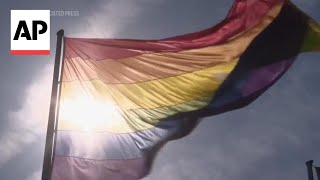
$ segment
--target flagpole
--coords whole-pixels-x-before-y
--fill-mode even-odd
[[[43,165],[42,176],[42,180],[50,180],[51,178],[51,174],[53,162],[53,154],[54,144],[55,140],[54,139],[55,135],[54,134],[57,115],[56,110],[57,112],[57,105],[58,105],[57,101],[59,96],[58,93],[58,88],[60,75],[61,55],[61,50],[64,33],[64,32],[63,28],[57,32],[57,37],[56,50],[53,77],[51,96],[49,114],[48,120],[47,131],[45,147]]]
[[[308,175],[308,179],[310,180],[314,180],[313,171],[312,167],[313,161],[314,160],[311,160],[306,162]]]

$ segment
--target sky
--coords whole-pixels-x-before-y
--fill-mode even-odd
[[[221,21],[227,13],[233,1],[229,0],[122,0],[62,0],[50,1],[36,0],[28,1],[8,0],[0,5],[0,20],[1,24],[0,33],[0,136],[0,180],[40,180],[50,96],[56,38],[55,32],[63,27],[66,36],[79,37],[114,38],[153,39],[168,37],[201,30],[209,27]],[[281,180],[285,179],[296,180],[307,179],[305,162],[313,158],[320,166],[320,110],[320,53],[306,53],[300,55],[295,63],[287,73],[271,88],[253,103],[246,108],[207,118],[188,136],[179,140],[169,142],[160,152],[156,158],[151,174],[143,180],[158,180],[162,179],[175,180],[251,180]],[[72,17],[64,16],[51,16],[51,46],[52,54],[48,56],[10,56],[10,13],[11,9],[48,9],[54,11],[79,11],[79,16]],[[320,0],[292,0],[296,5],[320,23]]]

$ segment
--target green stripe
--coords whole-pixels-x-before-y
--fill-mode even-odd
[[[310,20],[309,19],[309,24],[306,36],[302,47],[301,52],[305,52],[320,51],[320,25],[315,22],[316,21]]]

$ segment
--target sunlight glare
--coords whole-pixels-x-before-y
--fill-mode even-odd
[[[59,121],[64,121],[64,123],[72,124],[74,126],[84,131],[95,131],[96,129],[107,128],[111,129],[119,123],[120,115],[117,109],[116,105],[109,102],[99,102],[98,100],[88,97],[81,96],[83,97],[79,97],[70,99],[62,99],[60,106],[60,112]]]

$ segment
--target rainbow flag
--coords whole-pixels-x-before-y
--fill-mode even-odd
[[[288,1],[282,0],[236,0],[226,18],[220,23],[213,27],[203,31],[160,40],[98,39],[72,38],[64,38],[64,58],[60,110],[52,176],[52,180],[133,180],[142,178],[149,173],[154,158],[157,151],[170,140],[181,138],[186,135],[199,123],[199,119],[205,117],[244,107],[256,99],[283,75],[300,52],[320,51],[320,26]]]

